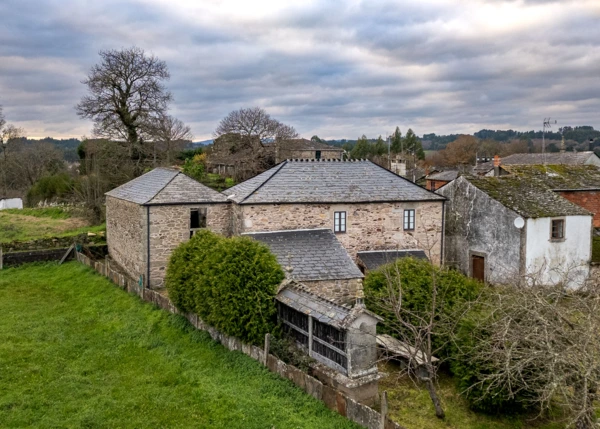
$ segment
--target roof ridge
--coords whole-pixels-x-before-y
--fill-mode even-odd
[[[393,175],[398,177],[415,186],[420,186],[415,183],[404,177],[399,175],[392,171],[380,165],[369,160],[367,160],[367,161],[376,166]],[[421,189],[423,189],[429,193],[435,195],[436,197],[440,197],[440,196],[446,200],[447,200],[447,198],[428,189],[424,188]]]
[[[270,180],[287,164],[288,160],[284,160],[286,161],[281,162],[281,166],[271,175],[262,183],[257,187],[238,203],[239,204],[243,203],[246,200],[255,193],[261,188]]]
[[[142,203],[142,205],[146,204],[148,203],[159,195],[174,179],[176,177],[182,172],[177,170],[173,169],[171,170],[173,171],[177,171],[177,173],[163,186],[150,198]],[[157,168],[169,170],[167,168],[161,167]]]

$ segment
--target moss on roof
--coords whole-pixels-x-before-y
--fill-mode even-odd
[[[592,215],[588,211],[574,204],[552,191],[548,185],[538,178],[528,179],[515,175],[495,177],[465,177],[470,183],[506,207],[527,218],[537,218],[576,215]]]
[[[529,181],[535,180],[541,182],[551,189],[556,190],[575,189],[579,190],[590,189],[600,189],[600,169],[592,165],[571,165],[560,164],[556,165],[507,165],[502,167],[514,176]]]

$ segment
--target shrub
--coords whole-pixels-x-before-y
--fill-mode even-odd
[[[74,180],[65,173],[44,177],[38,180],[29,190],[27,194],[27,200],[29,205],[34,205],[41,201],[55,199],[62,199],[72,194],[74,187]]]
[[[422,324],[422,320],[417,319],[431,313],[433,285],[436,281],[437,291],[435,317],[437,321],[453,318],[458,313],[465,303],[473,300],[479,295],[482,284],[461,274],[456,271],[434,266],[427,260],[409,257],[400,259],[367,274],[364,283],[364,289],[367,307],[384,318],[384,322],[378,325],[378,331],[394,336],[398,335],[398,329],[402,329],[402,325],[396,322],[397,318],[391,305],[381,305],[389,294],[388,286],[390,282],[397,288],[401,284],[402,292],[403,317],[411,319],[406,321],[416,326]],[[446,332],[439,332],[433,331],[433,348],[436,352],[438,357],[449,357],[452,351],[450,342]]]
[[[272,331],[276,325],[276,309],[274,299],[277,287],[284,278],[284,274],[276,259],[265,246],[247,237],[224,238],[207,231],[201,231],[190,240],[182,245],[173,253],[167,269],[166,283],[171,299],[181,311],[194,312],[207,323],[227,334],[255,344],[262,344],[265,334]]]

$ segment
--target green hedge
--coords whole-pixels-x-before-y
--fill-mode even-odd
[[[453,318],[466,302],[474,300],[479,294],[483,285],[479,282],[467,277],[456,271],[435,266],[425,259],[417,259],[407,256],[367,274],[364,283],[365,301],[368,308],[383,317],[385,321],[378,325],[378,332],[397,336],[398,332],[403,329],[397,318],[389,301],[389,294],[388,283],[392,282],[396,290],[401,286],[403,296],[402,300],[403,316],[416,326],[423,323],[417,319],[429,314],[432,303],[432,285],[436,282],[438,294],[436,298],[437,305],[436,320]],[[452,348],[443,332],[438,332],[434,330],[433,347],[439,357],[448,358],[452,353]]]
[[[167,269],[166,284],[171,300],[182,311],[195,313],[207,323],[228,334],[255,344],[261,344],[266,333],[273,331],[276,325],[276,310],[274,298],[278,286],[284,278],[283,271],[267,247],[247,237],[225,238],[208,231],[200,231],[190,240],[182,244],[173,252]]]

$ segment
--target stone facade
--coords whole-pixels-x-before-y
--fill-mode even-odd
[[[291,159],[332,159],[341,160],[343,156],[343,150],[286,150],[282,149],[280,152],[280,160]],[[317,152],[321,152],[319,158],[317,158]]]
[[[302,281],[302,284],[311,292],[319,296],[340,304],[352,304],[355,302],[358,290],[362,290],[362,279],[358,278],[356,279],[328,280],[306,281]]]
[[[106,228],[108,249],[112,258],[119,263],[129,276],[135,279],[139,279],[140,274],[145,276],[146,264],[146,208],[135,203],[107,196],[106,201]]]
[[[223,235],[228,236],[230,231],[230,204],[199,204],[177,205],[150,206],[150,286],[154,288],[164,286],[164,279],[168,262],[173,250],[180,244],[190,238],[190,210],[195,209],[206,209],[207,213],[206,225],[209,230]]]
[[[145,206],[108,196],[106,200],[107,222],[107,239],[109,254],[132,278],[137,279],[142,275],[145,280],[148,274],[147,221],[147,213],[150,213],[150,279],[149,283],[150,287],[162,287],[168,261],[173,250],[181,243],[190,238],[190,210],[196,208],[205,208],[207,212],[207,228],[212,231],[224,235],[230,235],[230,205],[226,203],[208,204],[188,204]]]
[[[335,234],[354,260],[358,251],[396,249],[425,249],[431,261],[436,264],[441,264],[443,203],[439,201],[433,202],[364,203],[346,204],[277,204],[243,205],[233,204],[233,235],[248,232],[271,231],[296,229],[327,228],[333,229],[335,211],[346,211],[346,232]],[[415,231],[403,231],[403,209],[415,209]]]

